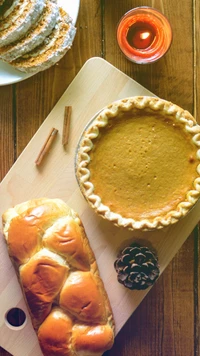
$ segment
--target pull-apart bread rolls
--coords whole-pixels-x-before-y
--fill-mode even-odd
[[[96,261],[79,216],[61,200],[41,198],[22,203],[6,211],[3,215],[3,226],[9,254],[16,270],[23,293],[29,309],[33,325],[38,337],[42,351],[45,356],[100,356],[105,351],[112,347],[114,339],[114,321],[109,301],[102,281],[100,277]]]

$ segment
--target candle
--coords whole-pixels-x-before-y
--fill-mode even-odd
[[[141,64],[151,63],[156,61],[164,55],[168,50],[171,44],[172,40],[172,32],[171,27],[167,19],[162,13],[155,9],[148,7],[143,6],[131,10],[124,15],[121,19],[118,25],[117,30],[117,40],[120,48],[127,58],[133,62]]]

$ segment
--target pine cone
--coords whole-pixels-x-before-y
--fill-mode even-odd
[[[120,254],[114,264],[114,266],[118,274],[118,282],[122,284],[127,288],[132,290],[134,289],[141,290],[145,289],[154,284],[159,275],[159,269],[158,260],[154,253],[146,247],[142,247],[137,244],[133,244],[129,247],[126,247]]]

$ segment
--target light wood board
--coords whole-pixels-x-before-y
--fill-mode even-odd
[[[8,208],[27,200],[38,197],[61,198],[79,213],[85,227],[86,232],[96,256],[101,276],[104,282],[112,307],[116,324],[116,333],[118,332],[143,299],[150,289],[143,291],[129,291],[117,282],[116,274],[113,264],[120,249],[132,242],[140,240],[140,242],[153,248],[157,251],[161,270],[161,274],[189,235],[200,218],[200,201],[193,209],[190,214],[172,227],[158,231],[141,233],[128,231],[117,227],[97,216],[87,204],[81,194],[75,177],[74,166],[74,159],[76,147],[80,136],[84,128],[92,117],[103,107],[113,101],[130,96],[139,95],[154,95],[101,58],[92,58],[85,64],[42,125],[0,185],[0,216]],[[1,235],[0,238],[0,345],[15,356],[42,356],[36,336],[33,330],[16,276],[8,256],[5,244]],[[5,324],[5,314],[11,307],[20,307],[27,313],[27,322],[24,328],[15,331]],[[35,166],[34,162],[45,139],[52,127],[58,128],[59,132],[52,148],[40,168]],[[62,130],[64,109],[65,105],[72,105],[73,110],[71,122],[69,144],[65,150],[62,146]]]

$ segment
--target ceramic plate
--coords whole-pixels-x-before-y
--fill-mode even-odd
[[[13,67],[8,64],[1,61],[0,62],[0,86],[16,83],[26,79],[34,75],[34,73],[26,74],[14,69]],[[58,4],[63,7],[63,8],[72,18],[74,23],[76,23],[77,18],[79,10],[80,0],[72,0],[74,1],[68,0],[58,0]]]

